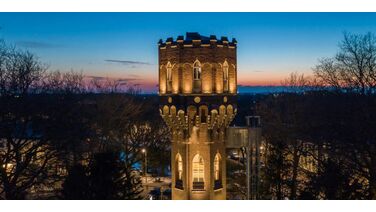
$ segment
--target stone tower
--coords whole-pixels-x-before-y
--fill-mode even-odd
[[[236,53],[237,43],[234,38],[230,43],[226,36],[218,39],[213,34],[209,37],[202,36],[198,33],[187,33],[186,37],[178,36],[176,40],[169,38],[165,41],[159,40],[159,79],[160,113],[170,129],[172,146],[171,150],[172,192],[172,199],[226,199],[226,170],[225,137],[226,129],[236,114],[237,78],[237,62]]]

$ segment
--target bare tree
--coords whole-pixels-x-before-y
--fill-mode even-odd
[[[362,35],[344,33],[344,38],[339,45],[339,51],[335,57],[331,58],[324,58],[320,60],[318,65],[314,69],[315,75],[324,85],[334,87],[338,89],[345,89],[358,92],[362,94],[369,94],[375,92],[376,84],[376,38],[374,34],[370,33]]]
[[[44,90],[42,91],[48,93],[61,94],[79,94],[87,91],[86,87],[85,86],[84,77],[82,73],[83,72],[75,72],[72,70],[69,72],[65,72],[63,73],[59,71],[50,72],[46,73],[40,83],[41,83],[41,88]]]
[[[43,137],[46,118],[43,114],[42,108],[37,99],[31,99],[28,95],[38,89],[38,82],[42,79],[46,69],[36,57],[32,53],[8,47],[4,44],[0,44],[0,197],[8,199],[23,199],[40,185],[47,183],[47,179],[49,175],[48,167],[50,162],[54,159],[54,150],[49,147],[48,140]]]
[[[90,92],[99,93],[120,93],[135,94],[139,94],[141,93],[141,89],[136,85],[129,85],[125,80],[121,79],[116,79],[97,77],[95,77],[88,82],[88,89]]]
[[[46,70],[46,66],[41,63],[35,55],[27,51],[22,51],[13,47],[10,47],[0,43],[0,96],[17,96],[24,95],[33,90],[36,89],[38,83],[41,79]]]
[[[140,198],[140,194],[142,191],[142,186],[140,176],[134,173],[134,166],[142,161],[142,155],[141,150],[147,146],[150,139],[150,135],[151,129],[149,125],[142,120],[141,115],[146,105],[142,102],[136,100],[134,96],[126,94],[106,94],[100,96],[96,101],[96,110],[95,114],[100,114],[95,117],[93,121],[93,128],[95,129],[96,133],[94,142],[98,144],[96,152],[115,152],[121,155],[122,169],[122,175],[118,180],[121,184],[120,199],[135,199]]]
[[[300,74],[297,72],[292,72],[288,77],[281,82],[282,86],[286,87],[288,92],[298,93],[320,89],[321,86],[317,80],[313,77],[304,75],[304,73]]]

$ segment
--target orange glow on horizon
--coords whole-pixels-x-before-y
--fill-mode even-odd
[[[290,74],[290,72],[283,70],[274,70],[255,72],[257,71],[248,71],[238,70],[237,85],[244,86],[280,86],[282,83],[282,81],[288,78]],[[146,92],[150,92],[154,93],[158,92],[158,73],[150,73],[150,75],[148,71],[138,71],[138,73],[133,75],[131,74],[116,73],[108,74],[107,76],[99,75],[99,77],[107,78],[113,80],[127,80],[127,83],[130,87],[135,85],[139,87]],[[305,71],[301,72],[308,76],[310,71]],[[137,77],[134,76],[137,75]]]
[[[244,76],[244,74],[239,74],[238,77],[237,83],[238,85],[249,86],[276,86],[281,85],[281,81],[283,81],[288,76],[280,73],[263,73],[265,72],[257,73],[259,72],[254,73],[250,72],[252,73]]]
[[[294,71],[284,70],[264,70],[259,72],[253,71],[238,71],[238,79],[237,83],[238,85],[249,86],[280,86],[284,80],[289,78],[291,73],[295,72]],[[298,73],[300,74],[304,74],[304,76],[308,76],[312,75],[311,71],[309,70],[303,70]]]

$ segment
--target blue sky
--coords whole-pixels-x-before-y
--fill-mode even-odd
[[[86,75],[91,76],[110,77],[126,79],[129,83],[139,84],[146,90],[154,90],[157,83],[157,43],[160,38],[164,39],[171,36],[175,38],[179,35],[185,35],[185,32],[198,32],[204,35],[228,36],[231,40],[234,36],[238,41],[238,80],[241,85],[272,85],[277,84],[291,72],[310,73],[319,58],[334,55],[338,48],[338,42],[342,39],[344,31],[355,33],[376,32],[376,13],[0,13],[0,38],[21,48],[25,48],[37,54],[41,60],[49,65],[51,70],[67,71],[71,70],[82,71]],[[132,61],[135,63],[125,63],[108,62],[114,60]]]

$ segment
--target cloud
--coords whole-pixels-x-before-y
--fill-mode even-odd
[[[19,41],[15,43],[17,44],[16,45],[21,47],[30,48],[56,48],[61,47],[61,45],[53,44],[44,42],[30,41]]]
[[[128,74],[129,77],[140,78],[140,76],[136,74]]]
[[[95,80],[103,80],[108,79],[106,77],[94,76],[87,76],[84,78]]]
[[[141,78],[136,77],[132,77],[118,78],[113,78],[98,76],[86,76],[87,79],[98,80],[98,81],[113,80],[122,84],[125,83],[132,81],[136,81],[140,79]]]
[[[107,59],[103,61],[114,63],[117,63],[125,65],[133,65],[132,68],[135,65],[151,65],[150,63],[146,62],[135,61],[127,60],[119,60]]]
[[[115,81],[122,82],[126,82],[139,80],[139,78],[133,78],[129,77],[131,78],[120,78]]]
[[[252,72],[255,72],[260,73],[265,71],[259,70],[256,70]]]

